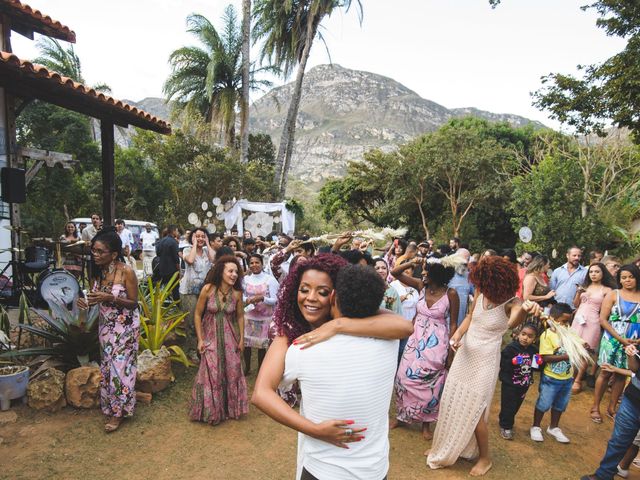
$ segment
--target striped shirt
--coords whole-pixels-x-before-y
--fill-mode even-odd
[[[397,363],[398,341],[377,339],[343,335],[336,335],[327,341],[304,350],[292,344],[287,351],[282,387],[298,380],[302,391],[301,415],[316,423],[334,419],[355,421],[353,428],[366,427],[365,440],[349,443],[349,449],[340,448],[329,443],[300,434],[298,449],[298,473],[304,468],[318,479],[341,480],[345,479],[380,480],[386,476],[389,464],[388,413]]]

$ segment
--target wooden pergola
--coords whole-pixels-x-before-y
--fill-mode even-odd
[[[34,99],[41,100],[94,118],[99,120],[102,150],[102,180],[103,220],[105,225],[113,224],[115,214],[114,125],[126,127],[130,125],[164,134],[171,134],[170,124],[143,111],[63,76],[44,67],[19,58],[11,52],[10,35],[11,29],[32,39],[34,32],[75,43],[75,32],[17,0],[0,0],[0,16],[2,28],[2,44],[0,50],[0,88],[4,89],[5,111],[0,113],[6,115],[6,141],[8,161],[9,166],[16,166],[18,150],[15,134],[15,119],[26,103]],[[22,99],[22,105],[16,105],[16,99]]]

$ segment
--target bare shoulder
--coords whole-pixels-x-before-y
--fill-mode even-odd
[[[510,314],[513,308],[520,308],[523,302],[519,297],[515,297],[505,303],[504,307],[507,314]]]

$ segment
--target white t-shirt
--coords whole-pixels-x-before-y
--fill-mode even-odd
[[[122,242],[122,248],[124,249],[125,246],[129,245],[130,249],[133,249],[134,239],[132,233],[129,229],[125,228],[119,233],[120,238]]]
[[[155,243],[159,237],[158,233],[152,229],[149,233],[145,230],[140,234],[140,238],[142,242],[142,251],[151,251],[155,252]]]
[[[406,296],[404,301],[402,301],[402,314],[405,319],[412,321],[416,315],[417,305],[419,298],[419,292],[414,288],[404,285],[398,280],[394,280],[390,285],[394,287],[400,297]]]
[[[388,412],[397,364],[398,341],[377,339],[343,335],[336,335],[330,339],[305,350],[292,344],[287,351],[282,387],[288,386],[297,379],[300,384],[303,399],[300,410],[301,415],[316,423],[333,419],[354,420],[354,428],[366,427],[365,440],[349,443],[349,450],[299,433],[298,458],[298,477],[303,467],[318,479],[347,480],[382,480],[387,473],[389,464]]]

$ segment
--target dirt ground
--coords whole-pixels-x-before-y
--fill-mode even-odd
[[[176,367],[177,382],[168,389],[154,396],[152,405],[138,407],[134,418],[124,424],[119,431],[108,435],[103,432],[100,412],[67,408],[55,414],[37,412],[14,402],[10,411],[17,413],[17,421],[2,423],[10,417],[0,412],[0,479],[22,480],[49,479],[179,479],[294,479],[297,433],[276,423],[251,406],[248,417],[239,421],[228,421],[216,427],[189,422],[186,407],[195,370]],[[564,446],[547,437],[543,444],[535,444],[527,436],[537,392],[534,386],[517,418],[515,441],[507,442],[499,437],[497,422],[499,395],[495,396],[491,413],[490,432],[494,466],[485,479],[522,479],[573,480],[594,470],[604,452],[614,422],[607,418],[601,426],[590,422],[588,415],[592,391],[584,392],[572,398],[568,411],[561,420],[561,426],[572,442]],[[430,444],[422,439],[419,428],[398,428],[390,433],[390,479],[467,479],[471,464],[462,460],[451,468],[433,471],[426,468],[423,452]],[[640,480],[640,472],[632,468],[630,479]],[[251,388],[256,378],[254,373],[248,377]],[[546,417],[542,427],[549,425]]]

